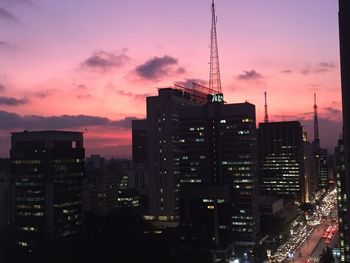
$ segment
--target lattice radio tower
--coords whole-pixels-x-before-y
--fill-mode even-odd
[[[219,56],[218,52],[217,33],[216,28],[217,18],[215,12],[215,7],[214,0],[212,0],[211,8],[212,12],[212,16],[211,35],[210,56],[210,68],[209,85],[209,89],[214,90],[218,93],[222,93],[221,84],[220,72],[219,63]]]
[[[265,102],[264,108],[265,112],[264,117],[264,122],[267,123],[269,122],[268,113],[267,97],[267,92],[264,92]]]
[[[319,134],[318,117],[317,110],[316,93],[314,93],[314,108],[313,106],[314,110],[314,141],[318,146],[320,142]]]

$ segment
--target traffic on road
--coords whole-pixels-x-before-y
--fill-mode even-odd
[[[318,262],[318,255],[314,255],[317,247],[321,245],[321,248],[331,244],[337,234],[338,226],[336,203],[336,190],[333,190],[326,193],[320,204],[311,215],[305,213],[305,217],[300,217],[291,223],[290,238],[277,249],[276,253],[269,256],[269,262],[306,262],[311,263]]]

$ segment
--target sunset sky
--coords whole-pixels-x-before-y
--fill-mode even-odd
[[[131,118],[145,118],[145,96],[157,95],[157,88],[173,86],[174,82],[185,82],[196,80],[201,83],[207,83],[209,73],[210,15],[210,0],[4,0],[0,0],[0,156],[8,156],[10,145],[10,132],[26,130],[57,129],[81,131],[88,128],[84,136],[87,155],[99,153],[110,156],[131,156]],[[216,8],[218,19],[217,25],[222,85],[225,99],[229,103],[248,101],[256,105],[258,122],[263,119],[264,91],[268,92],[269,115],[271,121],[300,120],[308,130],[309,141],[313,139],[312,127],[313,93],[317,91],[321,145],[331,150],[335,145],[341,131],[341,102],[339,68],[338,25],[337,18],[338,2],[331,0],[216,0]]]

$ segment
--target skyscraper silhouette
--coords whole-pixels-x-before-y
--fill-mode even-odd
[[[340,177],[341,191],[338,197],[338,202],[341,202],[342,206],[339,211],[340,235],[341,262],[350,262],[350,195],[350,73],[349,75],[350,69],[350,0],[339,0],[339,22],[340,44],[341,79],[342,95],[343,123],[343,135],[345,159],[345,173]]]
[[[285,199],[294,199],[305,203],[307,199],[307,191],[305,189],[304,166],[304,150],[303,131],[300,122],[294,121],[289,121],[287,122],[278,122],[260,123],[258,132],[260,173],[260,191],[263,195],[283,197]]]
[[[79,233],[82,220],[82,180],[84,173],[84,162],[85,154],[83,146],[83,136],[81,132],[56,131],[43,131],[31,132],[26,131],[22,132],[12,133],[10,158],[12,163],[10,171],[12,195],[12,212],[11,223],[17,232],[16,239],[17,244],[28,251],[33,251],[47,238],[54,238],[71,236]]]

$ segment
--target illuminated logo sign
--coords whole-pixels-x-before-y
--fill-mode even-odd
[[[213,94],[215,93],[211,94],[211,102],[220,102],[220,103],[224,102],[223,98],[223,94]]]

